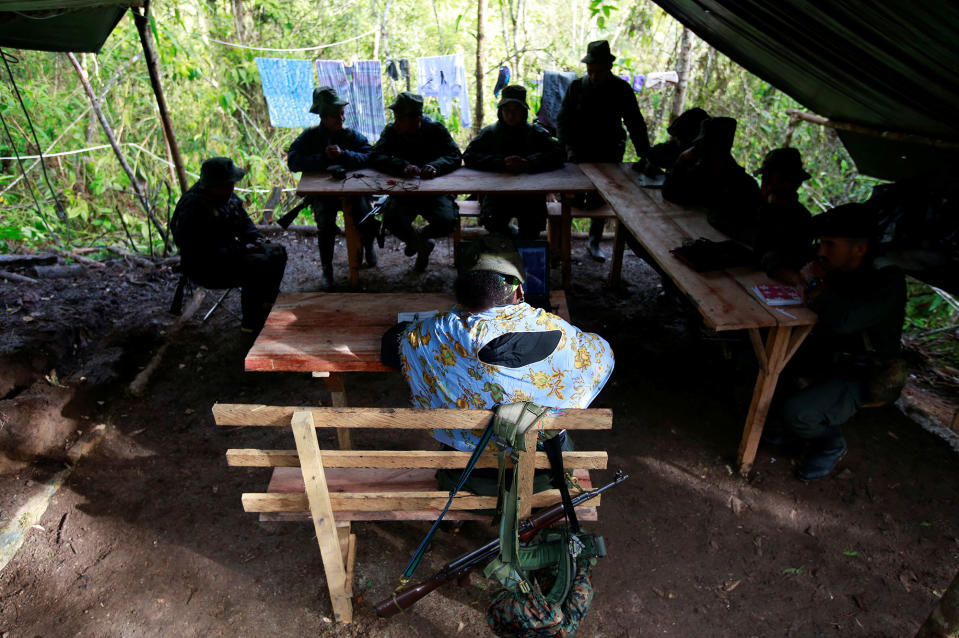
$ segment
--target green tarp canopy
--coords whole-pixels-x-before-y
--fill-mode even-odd
[[[0,0],[0,47],[50,51],[99,52],[108,36],[130,6],[139,6],[142,2],[125,0]]]
[[[869,0],[814,2],[807,0],[653,0],[709,44],[816,113],[834,120],[862,125],[882,131],[911,134],[953,143],[948,147],[899,142],[865,134],[839,131],[840,137],[862,173],[893,180],[956,165],[959,158],[959,2],[934,0]]]

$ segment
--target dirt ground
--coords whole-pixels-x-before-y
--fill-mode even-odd
[[[69,473],[15,556],[0,573],[0,635],[5,637],[310,635],[394,637],[491,636],[483,617],[492,586],[476,573],[467,586],[449,586],[428,596],[411,611],[388,621],[375,619],[370,604],[388,595],[427,525],[422,523],[356,523],[355,623],[334,625],[318,547],[309,524],[263,523],[241,510],[240,493],[264,490],[268,469],[226,467],[224,451],[237,447],[293,448],[292,435],[264,428],[217,428],[209,410],[215,401],[330,405],[324,385],[304,374],[243,373],[244,346],[237,317],[219,310],[206,324],[196,319],[176,335],[142,399],[123,390],[163,341],[176,275],[165,268],[149,270],[117,261],[35,285],[0,282],[0,451],[0,528],[24,519],[23,506],[64,470],[65,450],[100,423],[106,427],[102,442]],[[595,601],[578,637],[696,636],[913,636],[955,574],[959,563],[959,476],[956,451],[892,406],[861,411],[846,428],[851,451],[831,478],[808,484],[793,478],[794,460],[780,450],[761,447],[751,479],[743,480],[732,469],[755,374],[755,361],[743,335],[715,335],[684,303],[660,294],[659,279],[643,262],[627,254],[624,289],[604,285],[608,266],[585,260],[582,240],[575,242],[574,284],[568,294],[573,323],[607,337],[616,353],[617,370],[595,404],[614,410],[614,430],[591,435],[590,447],[610,451],[610,471],[598,473],[600,482],[622,467],[632,478],[604,498],[599,521],[588,528],[605,536],[610,554],[594,568]],[[390,237],[379,268],[361,272],[364,290],[450,290],[453,275],[449,242],[439,243],[428,273],[417,275]],[[347,376],[349,401],[357,406],[405,406],[407,395],[398,373]],[[274,237],[291,251],[284,291],[316,291],[320,278],[313,238],[290,233]],[[493,537],[491,528],[469,522],[459,530],[443,525],[421,570],[422,575]],[[958,401],[935,387],[912,387],[912,405],[931,395],[940,419],[950,419]],[[232,295],[226,308],[238,314],[238,298]],[[917,360],[916,381],[927,373]]]

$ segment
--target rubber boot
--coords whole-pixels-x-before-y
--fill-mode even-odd
[[[605,223],[604,219],[595,218],[591,220],[587,249],[592,259],[599,262],[605,262],[606,256],[600,245],[602,239]]]
[[[429,257],[435,246],[435,243],[431,240],[424,237],[420,237],[416,260],[414,266],[414,270],[417,272],[423,272],[427,269],[429,262]]]
[[[844,437],[837,433],[812,441],[805,460],[798,470],[796,475],[805,480],[816,480],[828,476],[835,468],[838,463],[845,455],[848,448]]]
[[[333,261],[335,241],[335,233],[331,233],[323,232],[318,235],[318,240],[322,272],[321,279],[321,289],[325,291],[331,291],[335,286],[333,272]]]

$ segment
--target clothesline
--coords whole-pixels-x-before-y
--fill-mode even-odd
[[[273,48],[248,46],[198,35],[194,36],[212,42],[231,47],[249,50],[259,51],[282,52],[298,52],[319,50],[351,42],[373,34],[377,31],[374,29],[349,39],[337,42],[310,47],[294,48]]]
[[[108,144],[73,150],[41,155],[21,155],[20,160],[47,158],[72,155],[88,152],[111,148]],[[168,160],[157,155],[136,143],[128,142],[124,142],[123,145],[132,147],[142,152],[156,160],[168,166],[173,166]],[[234,190],[240,192],[263,193],[270,193],[273,189],[264,189],[244,188],[238,187]],[[199,180],[199,175],[190,171],[185,171],[188,175]],[[0,160],[16,160],[15,156],[0,157]],[[282,192],[294,192],[297,188],[284,188]]]

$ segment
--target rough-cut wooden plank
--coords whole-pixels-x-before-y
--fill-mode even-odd
[[[471,429],[484,428],[493,414],[490,410],[431,409],[399,408],[349,408],[294,406],[273,406],[258,404],[229,404],[215,403],[212,409],[215,423],[222,426],[287,426],[294,413],[298,411],[310,411],[316,427],[394,429]],[[612,411],[604,408],[555,410],[537,424],[538,428],[556,430],[606,430],[612,428]]]
[[[408,469],[330,468],[327,464],[327,456],[330,452],[324,451],[323,456],[329,493],[370,492],[410,492],[419,491],[430,492],[439,490],[434,470],[426,469]],[[304,493],[305,486],[300,469],[296,467],[282,467],[274,469],[267,489],[267,493]],[[572,474],[583,489],[589,489],[592,484],[588,470],[574,469]]]
[[[792,329],[788,326],[778,327],[770,328],[766,341],[765,350],[768,370],[759,370],[738,454],[740,473],[745,477],[751,469],[779,375],[785,363],[784,358],[789,346]]]
[[[498,193],[529,194],[559,192],[588,192],[596,189],[576,164],[567,164],[562,168],[552,171],[533,174],[518,174],[494,173],[462,168],[448,174],[427,180],[393,177],[369,168],[349,172],[346,180],[334,181],[327,173],[303,173],[297,189],[297,195],[363,195],[387,193],[398,196],[425,194]]]
[[[434,510],[415,510],[411,511],[367,512],[337,512],[337,518],[341,521],[359,522],[370,521],[434,521],[439,513]],[[262,522],[299,522],[303,523],[311,521],[307,512],[265,512],[258,514],[258,520]],[[491,516],[479,514],[474,511],[466,510],[448,511],[444,517],[445,521],[477,521],[489,523],[493,520]],[[584,506],[576,507],[577,517],[580,521],[598,521],[598,508]]]
[[[718,331],[776,325],[778,320],[764,308],[729,275],[723,271],[708,273],[697,273],[674,257],[669,251],[683,243],[688,237],[672,220],[664,208],[660,191],[641,188],[633,171],[624,170],[620,164],[581,164],[581,168],[588,175],[624,225],[639,241],[661,267],[698,308],[708,326]]]
[[[324,466],[328,471],[332,468],[417,468],[448,469],[464,467],[470,456],[468,452],[453,451],[393,450],[323,450]],[[252,467],[299,467],[299,460],[295,450],[229,449],[226,453],[227,462],[229,466]],[[565,467],[590,470],[607,468],[608,456],[605,451],[568,451],[563,453]],[[483,455],[475,467],[486,468],[497,467],[496,455]],[[535,456],[536,469],[544,469],[550,467],[545,453],[537,452]]]
[[[302,498],[309,507],[322,557],[328,587],[330,594],[335,619],[345,623],[352,622],[352,603],[346,591],[346,572],[337,534],[333,511],[312,416],[309,411],[299,411],[292,416],[291,423],[301,463],[305,486],[305,493]]]
[[[616,219],[616,214],[609,205],[604,205],[598,208],[589,210],[582,209],[575,207],[571,207],[571,218],[587,218]],[[459,210],[460,217],[479,217],[480,213],[480,202],[477,200],[463,200],[457,202]],[[547,202],[547,212],[548,218],[559,219],[562,213],[561,202]]]
[[[527,451],[520,453],[518,462],[517,473],[518,486],[517,490],[518,502],[518,515],[520,520],[528,518],[532,508],[531,497],[533,493],[534,471],[533,453],[535,453],[537,441],[537,431],[532,428],[524,434],[525,442],[524,446]]]
[[[382,334],[395,325],[398,311],[447,311],[456,303],[453,295],[422,293],[280,293],[263,329],[245,358],[245,369],[251,371],[335,372],[354,371],[391,371],[380,360]],[[568,321],[569,316],[562,290],[551,294],[552,305],[561,307],[557,314]]]
[[[329,494],[333,512],[338,513],[343,511],[390,512],[396,510],[431,510],[438,514],[446,504],[449,496],[448,491],[434,491],[432,492],[377,492],[355,493],[333,493]],[[267,512],[299,512],[306,511],[309,505],[307,497],[304,493],[243,493],[242,500],[244,511],[252,513]],[[491,496],[479,496],[464,494],[455,497],[451,506],[452,510],[479,509],[494,509],[498,498]],[[545,507],[556,503],[560,499],[559,490],[547,490],[535,494],[531,497],[532,507]],[[594,507],[600,505],[601,495],[591,500]],[[376,518],[372,520],[390,520]]]

